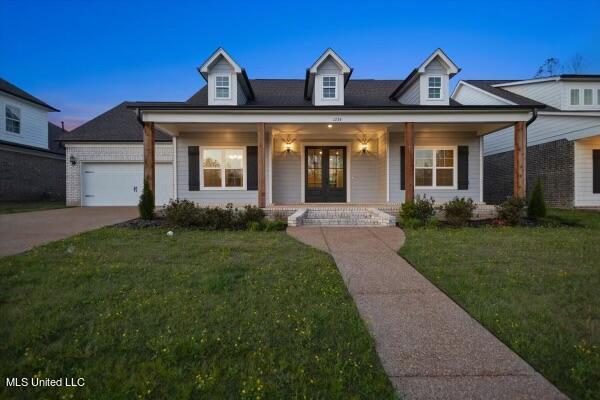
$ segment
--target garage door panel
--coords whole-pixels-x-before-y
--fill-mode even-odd
[[[143,189],[143,163],[85,163],[83,167],[82,175],[83,205],[88,206],[114,206],[137,205]],[[173,185],[172,164],[158,163],[156,167],[156,205],[166,204],[172,196]]]

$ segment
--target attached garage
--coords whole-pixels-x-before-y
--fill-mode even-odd
[[[124,206],[137,205],[143,189],[143,163],[135,162],[87,162],[81,167],[82,197],[82,206]],[[155,196],[157,205],[166,205],[173,196],[173,169],[171,163],[156,163],[156,192]]]

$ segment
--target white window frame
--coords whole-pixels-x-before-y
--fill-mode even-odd
[[[200,146],[199,150],[200,162],[200,186],[201,190],[219,190],[217,191],[226,190],[230,191],[233,190],[247,190],[247,152],[245,146]],[[222,150],[222,158],[224,155],[226,150],[242,150],[242,155],[243,185],[235,187],[226,187],[225,170],[225,164],[224,159],[221,159],[221,187],[211,187],[213,186],[206,187],[204,184],[204,150],[208,150],[206,149]]]
[[[594,96],[593,89],[591,88],[584,88],[583,91],[583,105],[585,106],[589,106],[593,105],[594,101],[593,101]],[[588,103],[586,103],[586,90],[589,94],[590,92],[590,99],[589,97],[590,102]]]
[[[422,190],[434,189],[439,190],[457,190],[458,185],[457,184],[458,173],[457,168],[458,146],[415,146],[414,171],[413,179],[415,183],[415,189]],[[433,150],[432,185],[433,186],[416,186],[416,172],[417,168],[416,163],[416,150]],[[439,150],[453,150],[453,186],[437,186],[437,161],[436,152]],[[450,169],[450,167],[439,167],[441,168]]]
[[[216,74],[215,77],[214,87],[215,93],[214,95],[215,99],[220,100],[226,100],[231,99],[232,94],[231,91],[232,82],[231,75],[229,74]],[[228,96],[226,97],[222,97],[218,96],[218,89],[220,88],[227,88],[228,92]],[[218,85],[218,78],[227,78],[228,83],[227,86],[222,85]]]
[[[569,95],[569,104],[572,106],[580,106],[581,104],[581,90],[578,88],[570,88]],[[577,94],[577,103],[573,103],[573,94],[576,90]]]
[[[329,75],[324,75],[322,76],[321,85],[322,86],[321,90],[321,94],[322,98],[324,101],[337,100],[338,98],[338,92],[339,80],[338,75],[334,75],[328,74]],[[326,86],[328,87],[324,86],[325,78],[334,78],[335,82],[334,91],[334,97],[325,97],[325,88],[330,88],[332,87],[330,86]]]
[[[6,103],[5,105],[4,103],[4,115],[5,119],[4,124],[4,128],[5,132],[9,134],[20,135],[22,131],[22,127],[21,108],[15,105]],[[11,121],[17,121],[19,124],[19,132],[15,132],[10,130],[8,130],[8,123],[9,119]],[[17,114],[18,120],[13,119],[8,117],[7,109],[10,107]]]
[[[431,75],[427,76],[427,99],[430,100],[442,100],[443,98],[443,77],[440,75]],[[433,88],[433,89],[437,89],[439,87],[435,86],[435,87],[430,85],[430,79],[433,78],[439,78],[440,82],[439,91],[440,94],[439,97],[431,97],[430,94],[429,90]]]

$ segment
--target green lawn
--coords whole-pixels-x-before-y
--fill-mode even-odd
[[[566,227],[508,227],[407,230],[407,243],[399,252],[418,270],[439,287],[564,392],[575,399],[600,399],[600,212],[552,210],[550,220],[561,221],[580,226]]]
[[[0,214],[7,214],[25,212],[45,210],[65,208],[66,206],[64,201],[24,201],[22,202],[0,202]]]
[[[174,398],[331,398],[384,399],[396,396],[378,360],[373,343],[331,258],[324,253],[299,243],[282,233],[176,231],[175,237],[166,237],[166,229],[147,229],[105,228],[35,249],[22,255],[0,259],[0,377],[84,377],[86,383],[83,388],[7,388],[4,381],[0,387],[0,398],[48,399],[69,398],[101,399]]]

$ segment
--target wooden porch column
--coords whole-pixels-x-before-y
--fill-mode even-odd
[[[266,189],[265,156],[265,123],[257,123],[258,145],[258,207],[263,208],[266,206]]]
[[[404,125],[404,135],[405,155],[404,159],[405,165],[405,202],[414,201],[414,123],[410,122],[406,122]]]
[[[143,131],[144,164],[144,178],[148,183],[154,197],[155,199],[155,142],[154,144],[155,133],[154,122],[144,122]]]
[[[520,121],[515,124],[514,129],[514,196],[525,199],[526,195],[526,162],[527,140],[527,130],[525,122]]]

